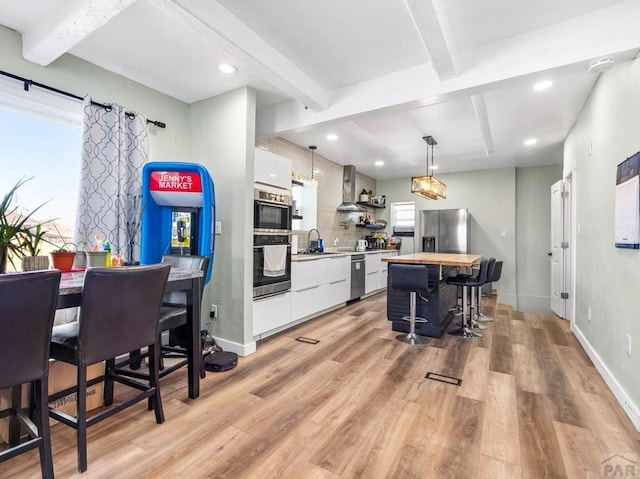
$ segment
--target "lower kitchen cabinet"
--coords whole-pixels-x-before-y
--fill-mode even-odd
[[[323,288],[322,295],[323,299],[321,309],[327,309],[347,302],[350,295],[350,256],[331,257],[323,260],[323,280],[322,284]]]
[[[263,333],[283,326],[287,324],[291,321],[291,292],[287,292],[274,296],[253,300],[253,335],[255,336]]]
[[[291,320],[295,321],[311,315],[322,309],[322,291],[323,289],[320,284],[300,290],[292,290],[291,295]]]

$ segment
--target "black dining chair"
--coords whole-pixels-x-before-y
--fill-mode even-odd
[[[159,373],[159,377],[162,378],[188,364],[188,334],[184,331],[187,323],[187,302],[186,293],[182,291],[168,292],[163,296],[163,304],[160,312],[158,332],[158,342],[161,346]],[[206,256],[188,255],[179,255],[163,255],[162,262],[176,268],[191,270],[201,270],[205,276],[208,269],[210,258]],[[128,360],[119,361],[116,367],[119,373],[127,376],[144,379],[149,376],[142,371],[137,371],[141,361],[146,355],[138,350],[131,352]],[[199,364],[193,366],[198,368],[201,378],[205,377],[204,363],[201,359],[201,354],[196,355],[200,360]],[[169,330],[169,340],[167,345],[162,345],[160,334]],[[167,367],[164,363],[164,358],[179,358],[180,360]],[[202,298],[202,290],[205,284],[202,280],[200,293]],[[201,304],[196,306],[201,308]]]
[[[150,398],[150,408],[154,409],[157,424],[161,424],[164,420],[159,385],[158,367],[159,351],[156,345],[159,312],[170,266],[159,264],[156,265],[115,268],[94,267],[86,270],[82,293],[79,321],[53,327],[50,354],[52,358],[77,366],[77,386],[52,395],[51,401],[77,391],[77,413],[75,417],[50,408],[49,416],[77,430],[78,470],[83,473],[87,468],[87,428],[144,399]],[[135,381],[117,374],[114,368],[114,358],[139,348],[149,348],[149,376],[147,382]],[[86,389],[104,378],[104,395],[106,408],[88,418],[86,408]],[[113,404],[114,381],[141,391],[117,404]],[[105,375],[87,382],[87,366],[106,361]]]
[[[39,449],[42,477],[47,478],[54,478],[48,415],[48,379],[50,339],[55,313],[61,274],[59,270],[50,270],[0,275],[0,389],[12,388],[10,408],[0,411],[0,417],[9,418],[10,425],[9,447],[0,453],[0,463],[20,454],[35,448]],[[30,382],[33,408],[21,408],[21,386]],[[20,442],[20,429],[25,431],[28,437],[26,442]]]

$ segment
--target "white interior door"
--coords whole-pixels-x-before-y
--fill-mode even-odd
[[[562,247],[564,239],[563,230],[564,221],[563,218],[563,181],[561,180],[551,186],[551,246],[550,257],[551,263],[550,270],[551,276],[550,307],[553,312],[562,318],[566,317],[565,305],[566,301],[562,298],[564,290],[564,251]]]

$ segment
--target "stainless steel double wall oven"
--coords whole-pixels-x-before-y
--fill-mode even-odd
[[[291,290],[291,236],[292,214],[291,207],[292,203],[291,196],[288,191],[257,184],[254,190],[254,223],[253,246],[253,297],[258,298],[276,294]],[[277,245],[286,247],[286,252],[284,268],[284,275],[270,276],[265,274],[264,248]]]

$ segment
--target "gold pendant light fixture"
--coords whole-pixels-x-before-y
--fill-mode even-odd
[[[432,136],[424,136],[423,139],[427,143],[426,152],[426,164],[427,170],[425,176],[412,177],[411,182],[411,192],[423,198],[433,200],[446,199],[447,185],[433,176],[433,147],[438,144]],[[431,150],[431,168],[429,164],[429,146]]]

